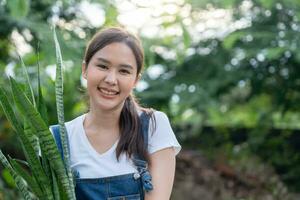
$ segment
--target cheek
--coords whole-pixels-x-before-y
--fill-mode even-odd
[[[103,76],[103,72],[102,74],[100,70],[95,67],[90,67],[87,72],[87,80],[91,82],[97,81],[98,80],[102,78]]]
[[[135,87],[135,81],[136,83],[135,79],[132,79],[125,81],[121,84],[123,87],[123,89],[129,92]]]

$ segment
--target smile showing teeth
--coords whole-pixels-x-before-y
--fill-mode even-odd
[[[119,92],[109,90],[102,88],[98,88],[98,90],[102,93],[106,95],[117,95],[118,93]]]

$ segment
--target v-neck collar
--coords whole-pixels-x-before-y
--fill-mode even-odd
[[[88,138],[84,129],[83,123],[86,116],[86,113],[83,115],[82,116],[80,124],[80,129],[82,129],[78,132],[80,132],[80,136],[84,144],[87,148],[90,153],[95,157],[97,158],[101,158],[109,155],[114,152],[115,152],[116,147],[119,141],[119,138],[109,149],[102,153],[97,152],[95,148],[92,145],[88,139]]]

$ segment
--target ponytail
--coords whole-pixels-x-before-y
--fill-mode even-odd
[[[117,160],[122,152],[126,152],[129,157],[132,157],[132,155],[137,155],[142,158],[150,164],[149,154],[147,150],[148,149],[146,145],[143,138],[141,121],[140,120],[138,110],[145,112],[149,115],[153,123],[151,124],[155,124],[154,119],[153,111],[151,109],[147,109],[140,107],[132,93],[126,99],[123,108],[121,112],[119,124],[120,130],[120,137],[118,145],[116,149]]]

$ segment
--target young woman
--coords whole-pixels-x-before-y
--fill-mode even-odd
[[[137,37],[120,28],[108,28],[96,34],[91,40],[86,48],[84,60],[82,66],[82,76],[87,82],[87,90],[89,98],[89,111],[82,115],[66,123],[70,152],[71,167],[76,175],[76,196],[78,200],[126,199],[135,200],[139,199],[152,200],[166,200],[170,198],[175,172],[175,157],[181,148],[170,126],[169,120],[164,113],[144,108],[138,105],[133,96],[132,91],[141,76],[144,58],[142,47]]]

